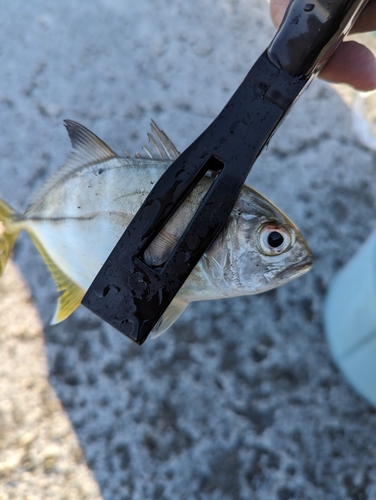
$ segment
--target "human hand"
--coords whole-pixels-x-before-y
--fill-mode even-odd
[[[341,43],[333,55],[321,71],[319,76],[324,79],[336,83],[346,83],[354,87],[359,90],[366,91],[376,89],[376,59],[372,52],[365,46],[355,41],[347,41]],[[371,0],[363,10],[350,33],[358,33],[376,30],[376,0]],[[273,22],[276,27],[281,23],[283,16],[289,2],[289,0],[270,0],[270,14]]]

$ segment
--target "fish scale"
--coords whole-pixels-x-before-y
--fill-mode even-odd
[[[0,199],[0,219],[6,228],[0,239],[0,271],[4,267],[19,232],[23,229],[28,231],[56,282],[60,294],[53,323],[64,320],[78,307],[85,293],[116,243],[149,192],[179,153],[167,136],[152,122],[149,138],[150,144],[144,147],[145,156],[121,158],[100,139],[80,124],[67,120],[67,129],[72,142],[72,152],[65,165],[54,174],[34,196],[24,215],[16,212]],[[294,224],[272,203],[250,187],[244,186],[225,227],[194,268],[190,276],[154,328],[153,335],[159,335],[169,327],[192,301],[214,299],[259,293],[280,285],[304,273],[311,265],[311,253],[304,239]],[[205,175],[146,250],[143,257],[150,266],[160,266],[167,259],[201,202],[214,179]],[[134,290],[144,288],[146,284],[135,276],[131,284]],[[112,300],[116,300],[116,289],[109,287],[103,291]],[[279,238],[271,238],[267,238],[273,233]],[[273,246],[275,241],[280,241],[280,246]]]

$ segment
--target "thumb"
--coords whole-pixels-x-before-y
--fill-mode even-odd
[[[279,26],[283,18],[286,9],[289,3],[289,0],[271,0],[270,5],[270,15],[274,25],[277,27]]]

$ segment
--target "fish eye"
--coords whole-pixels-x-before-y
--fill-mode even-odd
[[[272,248],[278,248],[282,246],[284,242],[284,237],[281,233],[281,232],[273,230],[273,231],[269,233],[267,239],[268,245]]]
[[[262,225],[259,231],[258,238],[258,245],[261,252],[267,255],[276,255],[284,252],[290,248],[292,244],[292,236],[284,227],[274,224]]]

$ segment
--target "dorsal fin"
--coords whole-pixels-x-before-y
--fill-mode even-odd
[[[85,127],[71,120],[63,120],[71,141],[73,150],[69,158],[67,163],[76,163],[77,166],[81,166],[89,164],[101,163],[111,158],[117,157],[116,153],[99,138]]]
[[[27,212],[33,210],[42,200],[47,193],[59,182],[76,171],[86,166],[101,163],[113,158],[117,157],[116,153],[103,142],[100,138],[83,126],[78,123],[71,120],[63,120],[72,144],[72,151],[66,163],[42,185],[41,189],[36,192],[27,208]]]
[[[144,154],[136,153],[135,157],[142,159],[169,160],[174,160],[180,156],[180,152],[176,148],[169,138],[167,136],[156,124],[152,119],[151,122],[151,132],[147,134],[149,141],[149,145],[143,145],[142,147],[146,155]]]

